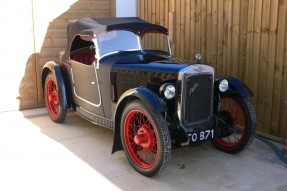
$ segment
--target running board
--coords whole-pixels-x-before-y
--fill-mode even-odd
[[[82,117],[86,119],[92,123],[111,129],[113,128],[113,122],[110,120],[106,118],[98,116],[80,107],[76,106],[76,113],[80,115]]]

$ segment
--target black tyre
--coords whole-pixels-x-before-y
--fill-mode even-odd
[[[224,115],[229,115],[228,123],[233,127],[232,134],[226,137],[222,138],[215,138],[212,142],[215,147],[220,150],[224,152],[234,154],[242,151],[249,146],[249,145],[253,140],[255,136],[256,128],[256,117],[254,109],[249,99],[234,95],[227,95],[222,97],[220,103],[219,112],[226,114]]]
[[[55,78],[51,73],[49,73],[46,78],[45,83],[45,87],[44,91],[45,95],[45,100],[46,106],[48,110],[49,115],[52,121],[57,122],[55,123],[60,123],[64,121],[66,117],[66,109],[63,109],[60,104],[59,99],[58,93],[58,89]]]
[[[153,111],[149,109],[146,105],[139,101],[133,101],[125,107],[122,115],[121,122],[121,138],[124,150],[127,157],[130,163],[135,170],[145,176],[153,176],[162,171],[167,165],[170,158],[171,150],[171,141],[168,129],[165,121],[162,115],[158,112]]]

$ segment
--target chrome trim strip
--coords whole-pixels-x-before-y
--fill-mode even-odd
[[[96,51],[95,58],[97,62],[96,67],[96,69],[99,69],[100,65],[99,64],[100,57],[99,59],[99,48],[98,43],[96,39],[93,39],[94,45],[95,43]]]
[[[172,56],[172,51],[171,46],[170,39],[169,35],[165,35],[167,36],[167,40],[169,52],[170,56]]]
[[[101,91],[100,90],[98,77],[97,72],[96,63],[94,60],[93,64],[96,76],[96,82],[99,94],[99,103],[94,105],[97,107],[99,107],[101,104]]]
[[[143,52],[142,46],[141,43],[141,39],[139,35],[137,35],[137,39],[139,46],[141,52]]]
[[[114,54],[121,52],[122,51],[113,51],[115,52],[111,52],[103,55],[101,56],[100,56],[99,60],[100,60],[104,57]],[[126,49],[128,50],[124,50],[127,51],[141,51],[141,49]]]

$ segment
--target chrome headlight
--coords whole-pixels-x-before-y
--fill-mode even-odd
[[[228,90],[229,86],[229,84],[227,80],[225,79],[221,80],[221,82],[219,84],[219,90],[222,92],[226,92]]]
[[[176,93],[175,92],[175,86],[173,84],[167,83],[165,84],[163,84],[160,88],[160,92],[166,99],[170,100],[174,98]]]
[[[201,54],[195,54],[195,58],[197,62],[201,62],[200,61],[202,57]]]

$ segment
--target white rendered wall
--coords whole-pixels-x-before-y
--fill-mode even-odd
[[[116,17],[135,17],[136,15],[136,0],[117,0],[116,3]]]

